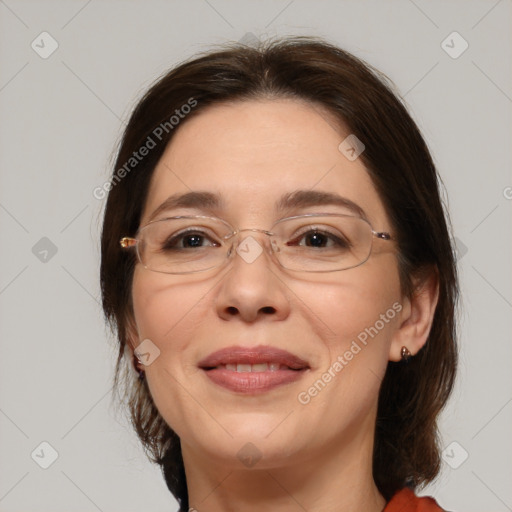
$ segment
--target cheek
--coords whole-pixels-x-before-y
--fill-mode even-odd
[[[202,314],[207,293],[204,286],[199,286],[191,282],[175,276],[158,274],[141,269],[135,271],[132,290],[133,301],[135,318],[141,339],[149,338],[160,346],[161,350],[165,349],[165,341],[172,339],[174,344],[179,344],[182,337],[175,334],[181,330],[188,324],[194,323]]]
[[[142,269],[135,272],[132,291],[135,319],[140,337],[139,342],[148,339],[155,345],[158,356],[151,364],[145,368],[147,380],[155,403],[166,420],[183,417],[188,397],[183,395],[183,388],[180,384],[194,377],[198,370],[192,357],[199,328],[212,316],[207,314],[211,307],[211,298],[209,294],[212,284],[181,276],[162,275]],[[172,403],[174,411],[166,411]]]
[[[330,335],[323,338],[326,356],[322,360],[322,364],[307,381],[301,391],[298,401],[309,414],[304,415],[303,424],[313,427],[315,415],[324,419],[328,431],[334,436],[341,430],[349,429],[361,422],[376,405],[381,382],[387,367],[392,337],[399,325],[400,293],[397,274],[391,266],[387,275],[382,275],[382,269],[361,266],[346,273],[343,282],[316,284],[316,290],[322,289],[322,293],[310,294],[308,304],[318,315],[316,326],[326,325]],[[306,284],[304,290],[297,293],[306,293]]]
[[[148,339],[158,348],[158,355],[150,365],[145,367],[146,379],[154,402],[160,414],[179,435],[188,429],[192,418],[201,413],[194,409],[194,403],[186,390],[187,382],[198,369],[187,362],[185,356],[194,339],[194,326],[198,326],[204,317],[208,292],[204,285],[191,283],[190,277],[186,283],[183,278],[150,272],[141,269],[135,271],[132,290],[134,313],[139,335],[139,342]]]
[[[394,257],[386,256],[387,261],[374,262],[370,260],[362,266],[340,272],[336,278],[319,276],[314,282],[305,281],[293,283],[293,290],[297,297],[302,298],[314,313],[310,318],[324,332],[323,339],[331,351],[341,350],[352,340],[358,339],[364,343],[365,334],[373,339],[378,336],[383,340],[389,339],[396,326],[397,309],[401,296],[397,269]],[[378,334],[374,334],[376,326]],[[369,330],[373,336],[368,335]],[[386,345],[385,341],[380,346]]]

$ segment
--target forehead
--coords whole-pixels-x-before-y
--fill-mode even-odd
[[[386,215],[380,198],[361,159],[349,160],[339,149],[340,143],[349,135],[348,131],[320,106],[296,100],[278,99],[240,102],[214,105],[205,109],[195,117],[188,120],[179,128],[163,154],[153,174],[141,224],[148,220],[153,212],[171,195],[199,191],[209,191],[223,197],[221,215],[235,217],[236,222],[267,221],[266,217],[277,213],[275,207],[283,196],[297,190],[310,190],[337,194],[359,205],[366,213],[370,222],[380,225],[386,222]]]

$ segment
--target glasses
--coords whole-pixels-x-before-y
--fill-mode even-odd
[[[128,249],[135,247],[139,261],[146,269],[167,274],[185,274],[206,271],[220,266],[237,254],[250,264],[265,250],[251,235],[241,240],[240,234],[244,232],[262,233],[268,236],[270,241],[268,251],[284,269],[301,272],[334,272],[356,267],[367,261],[371,253],[374,238],[386,241],[393,240],[388,232],[375,232],[369,222],[359,217],[339,214],[318,214],[308,214],[284,218],[276,222],[269,231],[260,229],[235,229],[222,219],[205,216],[176,216],[150,222],[139,230],[134,238],[126,236],[120,240],[121,248]]]

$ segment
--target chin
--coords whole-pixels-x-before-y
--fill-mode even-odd
[[[188,444],[194,447],[195,452],[212,459],[213,462],[236,469],[252,468],[263,469],[288,465],[292,462],[294,453],[298,457],[308,444],[306,439],[307,435],[304,429],[299,430],[298,426],[292,421],[293,414],[283,423],[283,415],[275,416],[267,414],[248,414],[238,413],[235,418],[217,417],[221,426],[215,422],[206,425],[185,427],[183,437],[178,433],[182,439],[182,446]],[[204,436],[207,431],[209,436]]]
[[[291,439],[287,442],[280,438],[271,439],[267,438],[236,437],[230,440],[224,439],[219,442],[212,439],[208,445],[199,447],[202,457],[206,456],[211,459],[213,463],[223,466],[232,470],[254,469],[259,470],[286,466],[293,463],[293,454],[297,454],[298,450],[296,443]]]

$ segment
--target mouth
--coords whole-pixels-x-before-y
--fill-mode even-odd
[[[277,387],[294,382],[302,377],[310,367],[306,361],[286,351],[267,346],[261,346],[248,348],[233,346],[217,351],[201,361],[198,366],[214,384],[238,393],[255,394],[269,391]]]
[[[286,365],[274,362],[257,363],[257,364],[242,363],[238,362],[233,364],[221,364],[213,368],[202,368],[208,371],[214,369],[219,369],[237,372],[239,373],[254,372],[266,372],[268,371],[273,372],[281,370],[288,370],[299,371],[303,368],[292,368]]]

